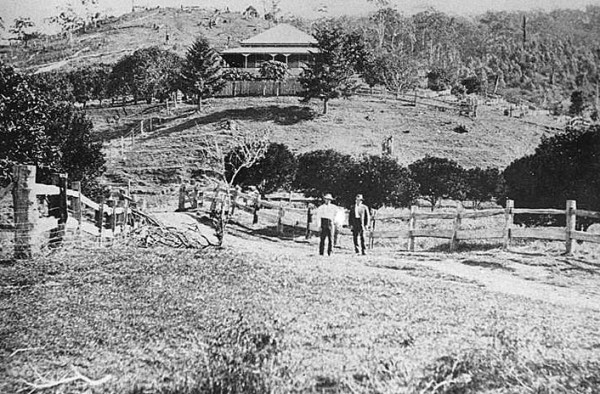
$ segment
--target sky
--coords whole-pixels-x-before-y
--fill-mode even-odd
[[[588,5],[600,5],[600,0],[391,0],[392,5],[402,12],[408,15],[421,11],[431,7],[449,14],[472,15],[481,14],[488,10],[550,10],[558,8],[584,9]],[[252,4],[260,13],[264,12],[265,4],[269,4],[271,0],[98,0],[98,10],[105,14],[119,15],[130,11],[133,5],[150,7],[159,6],[166,7],[195,6],[224,9],[228,6],[231,11],[241,11]],[[375,9],[373,3],[366,0],[280,0],[279,6],[284,14],[291,14],[303,17],[331,16],[365,14]],[[56,15],[69,3],[75,4],[82,0],[0,0],[0,15],[4,22],[5,29],[8,29],[16,17],[30,17],[39,27],[45,19]]]

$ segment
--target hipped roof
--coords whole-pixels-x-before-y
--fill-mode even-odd
[[[317,40],[312,36],[288,24],[279,24],[274,27],[246,40],[242,41],[241,44],[243,47],[252,46],[250,47],[263,46],[317,46]]]
[[[320,52],[318,48],[304,47],[289,47],[275,46],[271,47],[263,46],[258,47],[241,47],[226,49],[220,52],[223,54],[315,54]]]

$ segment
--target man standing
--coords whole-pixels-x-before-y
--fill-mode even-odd
[[[363,202],[363,198],[362,194],[358,194],[355,200],[355,205],[351,209],[349,215],[349,223],[351,227],[355,252],[357,254],[360,252],[364,255],[366,254],[365,249],[364,231],[369,227],[370,216],[368,207],[361,202]],[[359,249],[359,239],[360,241],[360,250]]]
[[[331,203],[333,199],[331,194],[328,193],[323,196],[324,202],[316,211],[317,221],[319,219],[321,231],[320,235],[319,254],[324,256],[325,240],[328,239],[328,247],[327,252],[330,256],[332,252],[332,237],[334,229],[334,220],[339,207]]]

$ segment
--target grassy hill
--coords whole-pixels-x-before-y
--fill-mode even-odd
[[[31,41],[26,49],[22,46],[10,49],[5,55],[7,60],[16,67],[29,71],[52,68],[69,69],[97,63],[113,63],[123,56],[143,47],[157,46],[183,55],[197,36],[202,35],[208,38],[213,46],[219,50],[228,46],[237,46],[239,42],[263,31],[270,27],[269,22],[259,18],[244,19],[240,13],[226,12],[219,12],[215,19],[215,9],[185,8],[159,8],[128,13],[118,18],[111,17],[103,21],[95,28],[90,28],[86,32],[75,35],[70,43],[63,37],[48,37]],[[208,28],[211,18],[216,21],[215,27]]]
[[[107,115],[119,110],[93,110],[89,113],[94,119],[97,132],[104,138],[109,159],[109,180],[115,181],[133,180],[149,186],[169,185],[176,182],[178,175],[188,180],[198,162],[198,145],[208,136],[220,136],[226,139],[237,131],[269,130],[271,141],[287,144],[295,154],[318,149],[332,149],[356,156],[364,154],[381,154],[381,142],[390,135],[394,137],[394,154],[400,163],[406,165],[427,155],[451,158],[465,167],[497,167],[502,169],[515,159],[532,152],[542,137],[557,132],[550,128],[539,125],[543,123],[551,127],[561,127],[560,123],[549,116],[514,118],[504,116],[502,106],[480,106],[478,118],[468,118],[449,111],[440,112],[424,106],[413,107],[391,100],[363,97],[354,97],[348,100],[333,100],[328,115],[321,115],[321,105],[318,101],[304,104],[294,97],[268,98],[229,98],[213,99],[203,112],[197,113],[193,106],[183,106],[168,116],[163,106],[126,108],[128,116],[122,119],[118,126],[107,122]],[[139,130],[140,119],[155,118],[155,129],[131,140],[130,130]],[[467,132],[459,133],[454,129],[462,125]]]

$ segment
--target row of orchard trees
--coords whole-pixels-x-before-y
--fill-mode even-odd
[[[235,178],[232,183],[242,186],[256,186],[262,195],[279,190],[299,190],[311,197],[318,197],[331,192],[341,205],[351,206],[356,194],[363,194],[367,202],[374,208],[385,206],[398,207],[411,205],[418,197],[430,202],[432,210],[444,199],[452,199],[458,201],[470,201],[476,209],[482,202],[493,201],[500,203],[507,199],[515,200],[515,207],[532,208],[551,208],[562,209],[566,200],[576,200],[580,209],[600,211],[600,125],[594,125],[587,128],[568,129],[551,137],[544,137],[534,153],[515,160],[504,170],[493,168],[464,168],[451,159],[427,156],[405,167],[389,156],[368,155],[357,158],[332,150],[318,150],[295,155],[284,144],[272,143],[264,149],[264,154],[246,167],[240,166],[246,156],[243,151],[234,149],[227,154],[225,160],[226,177],[230,180],[235,171]],[[548,223],[558,220],[553,217],[535,218]]]
[[[32,82],[41,89],[52,91],[55,96],[65,101],[82,103],[84,107],[91,100],[98,100],[101,105],[104,100],[132,97],[136,104],[140,99],[150,103],[154,100],[164,101],[177,91],[181,91],[200,105],[202,98],[211,97],[222,88],[227,80],[246,80],[259,78],[271,80],[281,80],[286,76],[287,67],[284,63],[273,61],[267,62],[262,65],[259,76],[233,69],[226,68],[223,60],[204,37],[199,37],[188,50],[186,56],[182,58],[174,52],[156,47],[143,48],[123,57],[113,65],[101,64],[77,69],[67,72],[54,71],[32,75]]]
[[[408,206],[418,198],[423,198],[430,202],[432,211],[444,197],[462,201],[470,200],[478,208],[482,202],[504,197],[504,185],[502,176],[498,169],[492,168],[483,169],[479,168],[465,169],[452,160],[428,156],[405,167],[401,165],[392,157],[372,155],[357,158],[332,150],[316,150],[295,156],[284,144],[272,143],[267,147],[265,155],[251,167],[239,169],[239,158],[245,156],[235,149],[229,153],[226,160],[228,167],[227,176],[231,178],[235,170],[239,170],[233,183],[244,187],[255,186],[262,195],[282,189],[303,191],[308,197],[319,197],[326,193],[332,193],[339,204],[350,206],[353,202],[356,194],[363,194],[367,202],[376,209],[382,206]]]

